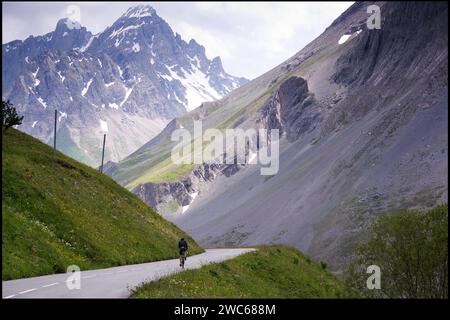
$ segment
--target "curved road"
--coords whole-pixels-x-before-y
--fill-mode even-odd
[[[72,282],[68,274],[58,274],[6,281],[2,281],[2,298],[127,298],[131,294],[130,290],[144,282],[152,281],[171,274],[181,271],[178,259],[167,260],[133,265],[129,265],[104,269],[99,269],[80,272],[80,289],[69,289]],[[214,262],[218,262],[230,259],[247,252],[255,251],[255,249],[237,249],[207,249],[204,253],[188,257],[186,262],[185,269],[195,269],[207,264]]]

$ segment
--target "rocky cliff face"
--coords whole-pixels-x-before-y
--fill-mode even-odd
[[[286,134],[289,141],[293,141],[297,139],[302,135],[312,130],[319,125],[323,118],[321,114],[320,105],[314,98],[314,96],[308,89],[307,81],[303,78],[294,76],[281,83],[278,90],[267,100],[259,111],[259,116],[255,122],[261,123],[263,128],[270,129],[276,129],[280,130],[280,134]]]
[[[218,175],[224,174],[226,167],[218,164],[204,164],[194,169],[188,176],[187,176],[180,181],[163,183],[150,183],[140,184],[131,191],[149,205],[158,210],[160,214],[164,215],[170,213],[175,214],[185,212],[191,203],[199,193],[202,184],[213,181]]]
[[[231,164],[205,163],[198,166],[182,179],[176,182],[146,183],[141,184],[130,190],[146,203],[158,211],[161,215],[184,213],[189,207],[201,190],[208,183],[213,181],[220,176],[229,177],[237,173],[241,168],[245,167],[245,164]]]
[[[319,105],[312,95],[308,90],[307,82],[302,77],[292,77],[283,82],[280,86],[266,101],[256,115],[252,125],[254,129],[264,129],[269,130],[278,129],[281,135],[285,134],[289,141],[293,141],[309,131],[313,130],[320,122],[321,118],[319,110]],[[213,181],[219,176],[230,177],[248,164],[237,164],[205,163],[196,167],[180,181],[173,182],[147,183],[141,184],[131,190],[146,203],[156,209],[162,214],[177,214],[185,212],[189,206],[204,186]],[[112,175],[118,168],[117,164],[108,164],[107,174]],[[164,130],[172,131],[177,128],[174,121]],[[249,149],[244,151],[249,161]]]
[[[13,41],[2,46],[2,93],[4,98],[9,99],[25,117],[20,129],[46,142],[53,141],[53,110],[58,108],[58,148],[72,157],[95,166],[99,166],[102,143],[102,128],[106,123],[109,129],[105,159],[116,161],[136,150],[157,133],[172,119],[198,107],[204,101],[212,101],[220,98],[247,81],[243,78],[233,77],[224,71],[219,56],[211,60],[205,56],[205,48],[193,40],[185,42],[150,6],[140,6],[131,8],[103,32],[93,35],[78,23],[65,19],[58,21],[55,31],[36,37],[31,36],[23,41]]]

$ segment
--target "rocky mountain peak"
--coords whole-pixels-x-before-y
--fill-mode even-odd
[[[49,45],[56,49],[63,50],[68,50],[81,47],[85,44],[91,35],[91,33],[77,21],[72,20],[69,18],[63,18],[58,21],[54,32],[50,35],[49,40],[50,44]]]
[[[223,68],[221,59],[218,55],[217,57],[213,58],[210,65],[210,72],[223,72]]]
[[[122,17],[133,18],[138,18],[138,19],[146,17],[150,17],[157,14],[155,10],[152,6],[148,5],[136,5],[138,6],[130,7],[122,16]]]
[[[191,39],[188,44],[188,48],[190,49],[199,51],[204,53],[205,51],[205,47],[196,42],[195,39]]]
[[[61,18],[57,23],[57,25],[55,31],[62,30],[66,31],[67,30],[79,29],[83,28],[79,22],[71,19],[69,18]]]
[[[13,102],[21,113],[28,113],[20,129],[46,142],[51,140],[53,130],[51,115],[55,108],[60,114],[58,126],[62,136],[59,140],[59,149],[84,162],[97,167],[99,160],[100,128],[106,121],[110,130],[110,143],[105,160],[117,161],[139,148],[174,118],[200,106],[203,102],[217,100],[248,80],[228,75],[222,68],[220,59],[210,60],[205,53],[205,48],[193,40],[188,43],[172,30],[168,23],[162,19],[150,5],[140,5],[129,8],[116,22],[95,36],[77,22],[67,18],[58,20],[55,30],[44,35],[31,37],[24,41],[12,42],[3,45],[3,96]]]
[[[62,36],[68,36],[71,34],[76,34],[74,35],[83,34],[90,34],[85,27],[84,27],[77,21],[72,20],[69,18],[63,18],[58,21],[56,25],[55,30],[53,33],[55,37]]]

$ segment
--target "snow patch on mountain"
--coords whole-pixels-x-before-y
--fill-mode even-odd
[[[98,38],[99,34],[91,36],[89,40],[88,41],[85,46],[82,47],[78,50],[81,52],[85,52],[90,46],[95,38]]]
[[[188,210],[190,206],[198,195],[199,192],[193,192],[195,193],[191,194],[191,202],[187,205],[182,207],[182,213],[184,213]]]
[[[140,18],[152,16],[154,9],[149,6],[141,5],[136,7],[128,9],[128,11],[124,14],[129,18]]]
[[[88,82],[86,86],[87,87],[84,87],[81,93],[82,96],[84,97],[88,90],[93,80],[93,78],[91,78]]]
[[[36,78],[37,75],[39,71],[40,67],[37,67],[37,69],[34,73],[32,72],[33,77]]]
[[[65,78],[65,76],[62,76],[61,71],[59,71],[57,72],[60,78],[61,82],[64,82]]]
[[[119,73],[121,79],[123,75],[123,72],[119,65],[117,65],[117,66]]]
[[[47,104],[46,103],[42,98],[43,97],[37,97],[37,99],[39,102],[44,108],[45,109],[47,108]]]
[[[192,65],[193,72],[182,69],[183,76],[179,76],[177,73],[172,70],[173,67],[168,67],[169,72],[172,79],[180,81],[186,91],[186,98],[188,101],[187,105],[185,105],[188,111],[190,111],[200,106],[203,102],[208,101],[216,100],[221,98],[221,95],[210,85],[208,80],[208,76],[206,75],[194,65]]]
[[[352,34],[345,34],[341,36],[338,42],[338,44],[342,44],[346,42],[353,36],[355,36],[359,34],[362,30],[363,29],[361,29],[357,31]]]
[[[343,34],[345,35],[342,35],[338,41],[338,44],[342,44],[346,42],[350,37],[352,35],[347,34]]]
[[[138,52],[140,51],[140,47],[139,43],[134,43],[132,48],[133,52],[137,53]]]
[[[145,24],[145,22],[141,22],[143,23],[137,24],[139,25],[123,26],[117,30],[115,30],[110,34],[108,38],[111,39],[115,38],[131,30],[140,28],[141,26]],[[121,41],[123,38],[123,37],[119,40]]]
[[[124,85],[125,92],[125,96],[121,103],[120,102],[120,107],[122,107],[122,106],[127,100],[131,93],[133,89],[134,88],[128,88],[125,86]]]

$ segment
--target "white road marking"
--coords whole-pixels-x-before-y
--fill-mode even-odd
[[[173,273],[184,271],[179,268],[175,268],[176,258],[174,261],[170,260],[153,262],[117,269],[105,269],[94,274],[85,275],[82,272],[82,279],[95,277],[114,280],[115,281],[103,281],[96,286],[93,294],[88,290],[74,290],[70,291],[70,297],[74,298],[81,297],[96,297],[103,298],[107,297],[116,298],[127,298],[129,295],[128,289],[147,281],[151,281]],[[7,288],[8,291],[3,290],[4,298],[14,298],[32,291],[37,291],[31,295],[25,295],[25,297],[38,297],[43,298],[47,297],[66,296],[68,292],[63,284],[72,282],[68,279],[62,279],[60,275],[48,275],[46,279],[42,281],[40,277],[25,279],[20,280],[27,284],[31,289],[16,293],[21,289],[23,289],[22,284],[18,287],[14,282],[6,281],[3,282],[3,289]],[[244,253],[250,249],[208,249],[205,253],[192,258],[193,266],[188,265],[188,269],[199,268],[205,263],[216,261],[222,261]],[[39,290],[45,287],[51,286],[57,287],[50,290]],[[117,273],[128,272],[125,277],[117,276]],[[204,256],[211,256],[205,260]],[[55,283],[49,283],[52,279]]]
[[[30,292],[38,290],[36,288],[32,288],[32,289],[27,290],[17,293],[20,294],[24,294]]]
[[[53,286],[59,284],[59,282],[54,282],[56,283],[47,284],[49,285],[44,285],[42,286],[43,288]]]

